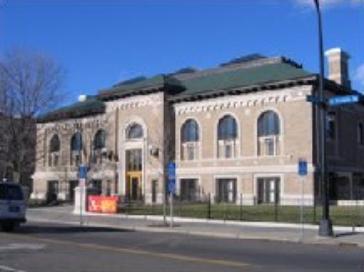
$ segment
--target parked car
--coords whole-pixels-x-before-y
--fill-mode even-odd
[[[13,231],[15,227],[18,227],[22,223],[26,223],[26,202],[24,193],[21,186],[19,184],[11,183],[0,183],[0,225],[3,231]]]

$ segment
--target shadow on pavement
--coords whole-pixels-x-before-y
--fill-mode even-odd
[[[360,234],[357,232],[342,232],[344,233],[339,233],[335,235],[336,238],[348,236],[352,236]]]
[[[112,232],[116,233],[119,232],[133,232],[133,230],[122,229],[118,229],[105,227],[99,227],[77,226],[64,226],[48,225],[44,226],[38,225],[32,225],[28,224],[28,225],[21,226],[20,228],[16,229],[15,233],[20,234],[54,234],[77,233],[91,233]]]

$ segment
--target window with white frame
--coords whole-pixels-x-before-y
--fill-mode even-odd
[[[237,194],[237,179],[235,178],[218,178],[220,179],[216,179],[216,202],[221,202],[232,203],[236,202]]]
[[[281,139],[280,134],[280,121],[278,116],[276,112],[270,111],[266,111],[261,114],[258,119],[258,156],[276,156],[280,154],[280,147],[281,149],[280,142]]]
[[[198,124],[195,120],[191,119],[187,119],[184,123],[181,128],[181,160],[194,160],[198,159],[199,147],[199,128]]]
[[[257,179],[257,203],[260,204],[270,204],[279,203],[280,201],[280,178],[278,177],[263,177]]]
[[[236,157],[237,153],[238,138],[237,127],[237,123],[235,119],[235,118],[230,115],[226,115],[220,119],[218,124],[218,128],[217,151],[218,158],[232,158]]]
[[[96,132],[96,133],[93,140],[92,162],[95,163],[102,163],[103,158],[106,156],[106,134],[105,130],[101,129]]]
[[[76,132],[72,137],[71,139],[70,150],[70,164],[74,166],[79,166],[82,162],[82,144],[83,146],[82,140],[82,136],[80,132]]]
[[[59,165],[60,155],[60,141],[58,135],[53,135],[53,136],[50,141],[48,159],[48,166],[53,167],[55,167]]]

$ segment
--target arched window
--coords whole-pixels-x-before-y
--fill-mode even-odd
[[[235,118],[234,119],[231,115],[227,115],[225,116],[219,120],[218,129],[218,139],[221,140],[229,140],[237,138],[237,124]]]
[[[96,133],[93,140],[93,144],[92,161],[94,163],[102,163],[103,156],[107,154],[105,154],[103,153],[106,146],[106,134],[105,130],[101,129],[96,132]]]
[[[70,159],[71,165],[75,165],[77,166],[81,163],[82,157],[82,148],[83,144],[82,139],[82,134],[79,132],[77,132],[72,136],[71,141],[70,148],[71,150],[70,155],[71,155]]]
[[[139,139],[143,137],[143,130],[142,126],[136,123],[134,123],[129,126],[126,131],[126,138],[129,139]]]
[[[49,148],[48,165],[52,167],[53,166],[58,166],[60,153],[60,141],[58,135],[53,135],[53,136],[50,141]]]
[[[101,149],[105,148],[106,140],[106,134],[105,130],[101,130],[103,129],[100,130],[99,129],[95,135],[93,142],[93,148],[94,150]]]
[[[198,124],[195,120],[191,119],[187,119],[189,120],[185,121],[181,128],[181,159],[184,160],[192,160],[196,159],[198,155],[199,143],[199,126]]]
[[[220,119],[218,123],[217,134],[218,132],[218,157],[221,158],[231,158],[235,157],[237,152],[238,138],[237,122],[236,122],[235,118],[230,115],[226,115]]]
[[[280,120],[278,114],[273,111],[266,111],[261,114],[258,119],[258,155],[263,156],[274,156],[280,154],[280,135],[281,131],[280,126]]]

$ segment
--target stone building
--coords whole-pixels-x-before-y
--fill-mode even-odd
[[[39,119],[37,126],[37,159],[32,198],[42,199],[53,197],[68,200],[73,200],[73,191],[77,184],[77,170],[80,163],[89,166],[88,184],[102,194],[117,194],[133,200],[142,200],[149,203],[162,203],[165,189],[166,166],[169,161],[175,161],[177,165],[177,195],[184,201],[198,201],[210,195],[213,201],[243,203],[248,205],[277,202],[284,205],[294,205],[300,201],[300,180],[297,174],[297,162],[301,157],[308,161],[308,174],[304,183],[304,198],[307,205],[312,205],[321,193],[318,178],[317,125],[316,110],[314,105],[306,100],[307,95],[317,95],[318,76],[303,69],[301,65],[284,57],[266,57],[259,55],[251,55],[224,63],[215,68],[203,70],[187,68],[178,71],[149,78],[141,77],[119,83],[106,90],[102,90],[95,96],[80,96],[79,102],[52,112]],[[364,108],[362,103],[343,107],[330,108],[327,115],[327,138],[330,179],[330,192],[332,200],[344,201],[362,197],[364,172],[363,158],[364,142]],[[339,48],[327,51],[330,72],[325,84],[326,97],[353,93],[348,74],[348,55]]]

